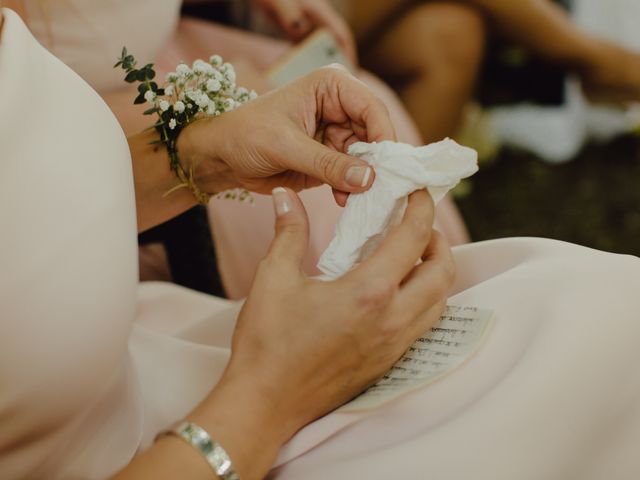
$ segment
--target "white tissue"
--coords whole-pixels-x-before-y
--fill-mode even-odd
[[[477,154],[474,150],[461,146],[451,139],[446,140],[421,147],[387,141],[376,143],[355,143],[349,149],[348,154],[364,159],[375,169],[376,177],[372,187],[364,193],[350,195],[336,229],[336,235],[319,260],[318,267],[328,280],[342,276],[373,253],[390,228],[400,223],[408,202],[408,195],[415,191],[427,188],[436,204],[462,179],[477,173]]]

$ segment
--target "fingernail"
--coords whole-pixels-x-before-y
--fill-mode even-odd
[[[371,174],[371,168],[367,166],[353,166],[348,169],[345,178],[346,182],[350,185],[356,187],[364,187],[368,184]]]
[[[281,187],[277,187],[272,190],[272,195],[275,212],[279,217],[291,211],[291,207],[290,198],[288,193],[286,189]]]

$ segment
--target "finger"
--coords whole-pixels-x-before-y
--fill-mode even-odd
[[[330,124],[342,124],[349,122],[366,133],[360,140],[370,142],[378,142],[386,140],[396,141],[396,135],[386,106],[364,83],[353,76],[341,65],[333,64],[318,70],[314,73],[315,77],[315,92],[318,111],[319,123]]]
[[[304,1],[304,10],[313,25],[325,27],[334,37],[347,57],[356,65],[357,63],[357,55],[355,43],[352,33],[348,25],[339,13],[328,3],[324,1],[312,0]]]
[[[276,214],[275,237],[272,243],[267,258],[295,267],[299,271],[308,246],[309,230],[308,216],[304,207],[298,196],[292,190],[277,186],[272,192],[273,205]]]
[[[429,193],[423,190],[413,193],[409,198],[409,203],[402,222],[390,232],[373,255],[363,262],[353,271],[347,274],[347,277],[351,276],[358,277],[358,281],[366,281],[372,279],[386,278],[395,285],[399,285],[416,264],[425,250],[430,241],[432,229],[434,210],[433,202]]]
[[[297,170],[325,183],[342,192],[361,192],[367,190],[372,185],[375,175],[373,168],[365,161],[331,149],[320,143],[308,137],[303,138],[300,152],[306,152],[308,161],[297,161],[295,165],[289,165],[289,168]]]
[[[443,236],[439,232],[434,231],[428,246],[422,256],[423,262],[414,268],[403,284],[394,301],[406,313],[415,317],[430,308],[435,304],[445,299],[455,278],[455,266],[449,245]]]
[[[342,207],[345,207],[349,196],[349,194],[345,192],[339,191],[335,189],[331,189],[335,200],[338,205]]]
[[[442,300],[437,302],[426,311],[417,316],[414,321],[409,323],[405,331],[405,345],[410,346],[420,337],[421,337],[428,333],[438,322],[446,306],[446,300]]]
[[[312,26],[305,16],[302,6],[299,0],[272,0],[270,7],[270,11],[278,24],[292,40],[298,40],[307,34],[311,30]]]

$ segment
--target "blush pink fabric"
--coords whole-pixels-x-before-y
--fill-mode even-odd
[[[230,342],[240,304],[203,295],[164,283],[137,284],[135,205],[129,152],[122,130],[100,97],[79,77],[37,44],[17,15],[4,8],[5,21],[0,39],[0,164],[0,208],[3,233],[0,266],[0,478],[8,480],[27,478],[103,480],[127,464],[138,452],[150,446],[155,435],[190,411],[217,382],[228,360]],[[536,239],[509,239],[457,247],[454,254],[460,275],[449,302],[494,309],[497,317],[483,347],[465,364],[437,382],[372,412],[353,414],[331,414],[306,427],[283,448],[270,478],[283,479],[419,478],[500,480],[525,479],[629,480],[640,472],[640,378],[637,374],[640,300],[640,259],[610,254],[555,241]]]
[[[143,62],[156,60],[160,79],[180,62],[191,62],[197,58],[207,58],[213,53],[220,53],[225,59],[251,65],[259,71],[266,70],[291,48],[287,43],[260,35],[189,18],[179,19],[180,0],[118,0],[107,2],[96,0],[66,0],[53,5],[37,0],[25,0],[29,25],[35,36],[59,58],[69,65],[94,88],[100,92],[115,92],[123,86],[121,71],[111,68],[124,44]],[[258,264],[268,250],[273,234],[273,215],[270,196],[255,195],[255,205],[251,206],[228,200],[213,200],[208,208],[223,283],[229,298],[240,299],[247,295]],[[308,274],[315,276],[317,260],[332,238],[341,209],[336,205],[327,186],[302,193],[302,198],[309,212],[313,226],[304,267]],[[358,74],[386,104],[392,116],[400,141],[416,145],[422,144],[418,131],[397,96],[381,81],[369,73],[363,71]],[[466,243],[469,239],[464,223],[453,201],[447,198],[438,206],[436,226],[453,245]],[[140,258],[141,280],[170,280],[169,272],[163,252],[152,246],[142,248]],[[127,131],[127,117],[120,109],[130,110],[130,100],[112,107]],[[154,25],[153,34],[139,25]]]

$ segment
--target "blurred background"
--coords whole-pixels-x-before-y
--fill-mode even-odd
[[[420,146],[450,137],[479,151],[480,173],[462,183],[438,207],[437,224],[452,245],[510,236],[538,236],[568,241],[607,251],[640,255],[640,189],[636,186],[640,173],[640,0],[112,0],[16,0],[37,39],[83,77],[105,99],[127,134],[136,133],[149,126],[142,107],[131,105],[138,93],[122,81],[121,73],[111,68],[123,45],[145,62],[154,63],[160,80],[179,63],[220,54],[235,67],[238,83],[262,94],[328,63],[341,62],[387,104],[400,141]],[[258,263],[265,253],[273,234],[271,199],[257,196],[254,208],[223,200],[200,206],[139,236],[141,280],[170,280],[190,288],[234,299],[246,295]],[[332,237],[340,213],[326,188],[302,193],[311,218],[312,239],[304,270],[315,275],[317,259]]]
[[[479,2],[475,6],[484,18],[486,43],[473,88],[453,136],[459,141],[477,148],[481,156],[481,172],[456,189],[454,196],[474,241],[511,236],[540,236],[569,241],[604,250],[640,255],[640,189],[636,183],[640,178],[640,121],[634,92],[590,102],[581,90],[580,71],[573,65],[538,50],[521,38],[498,24],[506,20],[489,10],[505,2]],[[640,32],[634,19],[640,19],[640,2],[625,0],[563,0],[554,2],[582,32],[634,51],[640,51]],[[448,2],[396,2],[405,5],[385,11],[388,20],[371,27],[375,32],[362,35],[353,6],[365,2],[334,0],[334,6],[349,22],[358,44],[361,62],[395,87],[401,82],[370,61],[366,54],[398,18],[409,15],[423,3],[444,4]],[[283,36],[256,15],[238,15],[238,2],[194,2],[182,8],[186,14]],[[542,22],[536,26],[543,35],[548,26],[543,15],[538,16],[523,11]],[[421,49],[420,36],[416,30],[412,50]]]

